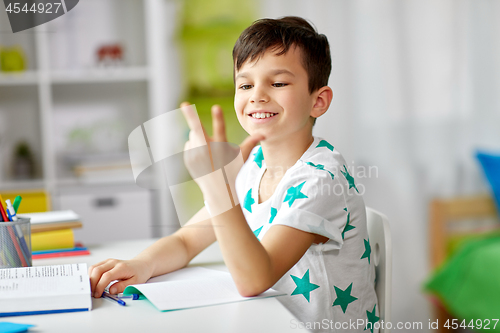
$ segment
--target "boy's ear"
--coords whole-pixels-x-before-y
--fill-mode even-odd
[[[327,86],[325,86],[315,91],[317,92],[313,93],[315,97],[315,101],[310,115],[315,118],[317,118],[324,114],[328,109],[330,105],[333,98],[333,92],[331,88]]]

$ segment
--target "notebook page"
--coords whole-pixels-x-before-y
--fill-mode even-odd
[[[239,294],[232,278],[229,273],[196,267],[191,268],[185,268],[172,273],[167,274],[149,281],[145,284],[131,286],[141,292],[152,303],[161,311],[182,309],[219,304],[242,301],[258,298],[281,295],[285,294],[271,289],[255,297],[244,297]],[[126,292],[133,292],[130,287]]]
[[[152,283],[168,281],[184,280],[199,279],[212,278],[228,276],[229,273],[222,271],[200,267],[187,267],[172,272],[170,273],[155,277],[148,280],[147,283]]]

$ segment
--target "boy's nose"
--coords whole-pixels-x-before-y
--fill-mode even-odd
[[[269,97],[263,89],[255,88],[252,95],[250,99],[250,102],[254,103],[257,102],[261,103],[265,103],[269,101]]]

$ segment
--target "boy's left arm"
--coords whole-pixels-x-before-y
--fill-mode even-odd
[[[194,179],[199,186],[203,194],[206,206],[212,214],[212,225],[226,264],[241,295],[246,296],[258,295],[274,285],[303,255],[313,242],[317,235],[282,225],[277,225],[270,228],[260,243],[248,225],[242,211],[241,206],[236,201],[236,196],[231,194],[233,207],[228,207],[228,200],[223,200],[234,187],[235,178],[242,164],[234,163],[226,175],[228,186],[219,186],[225,181],[220,169],[206,177],[195,177],[195,174],[205,174],[199,170],[206,170],[207,164],[211,164],[213,172],[214,160],[209,148],[208,153],[193,148],[206,145],[213,141],[226,141],[223,118],[220,108],[213,108],[214,140],[208,137],[200,123],[197,113],[186,103],[182,103],[181,107],[190,128],[189,140],[186,144],[184,152],[191,151],[185,155],[185,163]],[[242,162],[246,160],[251,150],[264,137],[249,137],[240,145]]]
[[[241,205],[238,205],[219,215],[212,217],[212,223],[225,262],[234,280],[239,292],[242,296],[255,296],[270,288],[290,269],[296,264],[315,240],[316,235],[290,227],[282,225],[276,225],[270,228],[260,242],[248,225],[241,209]],[[205,191],[205,198],[209,205],[217,205],[217,197]]]

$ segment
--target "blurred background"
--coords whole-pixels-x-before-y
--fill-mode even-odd
[[[34,211],[72,209],[81,216],[84,227],[75,231],[75,237],[86,244],[112,240],[158,237],[172,233],[180,226],[169,191],[142,189],[135,184],[130,167],[127,139],[132,130],[158,115],[177,108],[184,99],[194,103],[210,133],[210,105],[217,103],[224,108],[230,142],[239,143],[246,136],[236,120],[233,107],[232,48],[241,31],[258,18],[294,15],[306,18],[329,39],[333,65],[329,83],[336,94],[329,111],[317,121],[313,133],[330,141],[356,172],[352,175],[363,188],[365,204],[387,215],[390,222],[393,240],[393,322],[423,322],[423,331],[428,331],[428,321],[439,314],[437,310],[445,297],[436,292],[437,298],[424,293],[424,284],[449,253],[447,220],[463,220],[459,227],[467,233],[479,225],[482,232],[496,229],[498,221],[491,188],[476,156],[477,151],[500,154],[500,2],[492,0],[359,0],[345,1],[323,0],[210,1],[192,0],[84,0],[63,16],[39,27],[12,34],[5,10],[0,5],[0,192],[7,196],[21,193],[31,203],[23,209]],[[185,215],[202,205],[199,193],[186,193]],[[183,126],[183,137],[172,139],[171,145],[181,145],[188,131]],[[180,121],[164,131],[174,131],[184,124]]]

